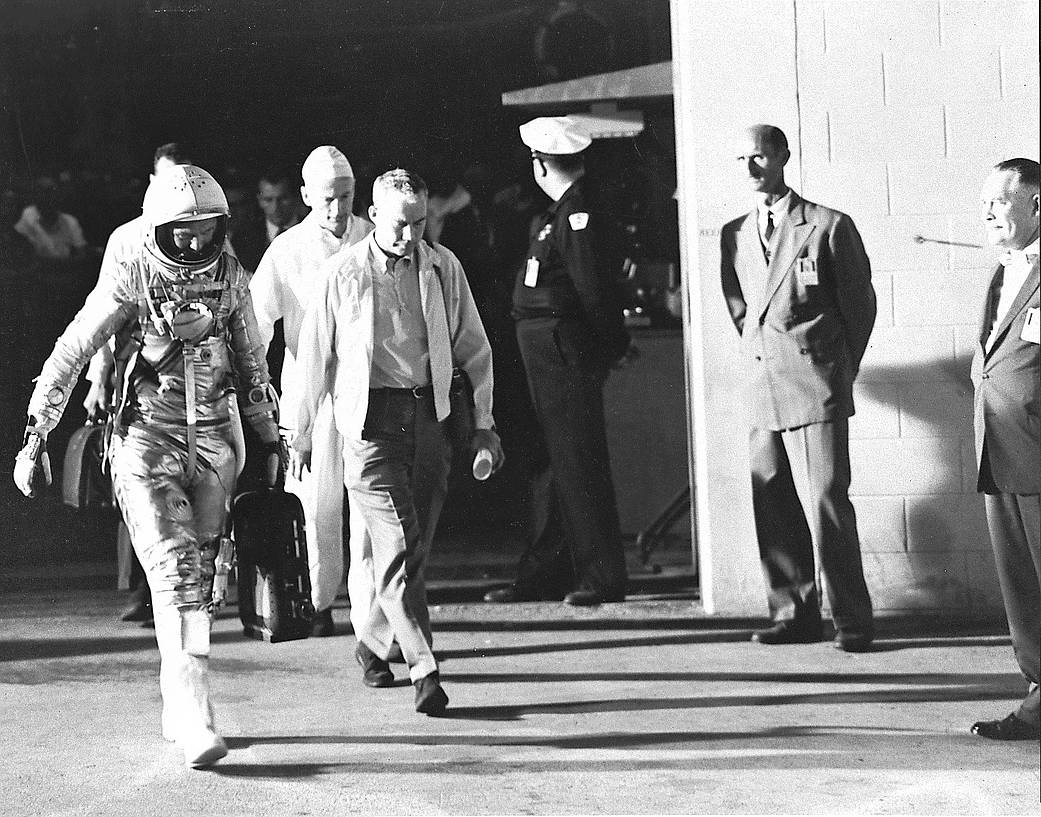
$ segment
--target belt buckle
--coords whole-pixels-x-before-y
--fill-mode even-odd
[[[411,391],[415,399],[421,399],[423,396],[423,387],[417,386],[411,387]]]

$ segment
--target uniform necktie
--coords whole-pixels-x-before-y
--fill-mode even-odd
[[[768,209],[766,215],[766,222],[763,234],[765,244],[769,245],[770,240],[774,231],[774,225],[772,215],[772,211]]]

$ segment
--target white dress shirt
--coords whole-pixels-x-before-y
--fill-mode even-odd
[[[1039,254],[1039,240],[1035,239],[1030,245],[1021,251],[1013,250],[1006,253],[1002,256],[1001,262],[1004,267],[1004,271],[994,319],[985,348],[989,351],[994,341],[997,330],[1001,325],[1007,313],[1030,273]]]

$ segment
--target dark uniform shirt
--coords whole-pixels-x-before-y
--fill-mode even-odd
[[[573,319],[588,333],[588,342],[600,350],[606,363],[613,363],[625,353],[629,340],[623,321],[611,260],[614,255],[608,219],[599,209],[585,178],[580,178],[536,221],[525,265],[519,270],[513,293],[513,317],[518,320],[551,317]]]

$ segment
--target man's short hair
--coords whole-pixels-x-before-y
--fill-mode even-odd
[[[171,142],[160,145],[156,148],[153,158],[153,169],[160,160],[165,158],[175,165],[179,165],[192,164],[192,159],[183,145],[177,142]]]
[[[373,201],[376,201],[381,193],[395,191],[402,194],[406,197],[413,198],[428,194],[428,187],[425,181],[415,172],[400,168],[396,168],[385,172],[378,177],[373,184]]]
[[[994,169],[1003,172],[1011,172],[1016,174],[1019,183],[1036,188],[1041,188],[1041,165],[1036,161],[1026,158],[1013,158],[998,163]]]
[[[297,174],[287,166],[279,166],[267,168],[258,178],[258,183],[265,182],[273,186],[284,184],[290,192],[294,191],[299,184],[299,179]]]

